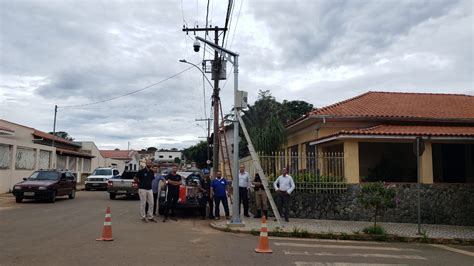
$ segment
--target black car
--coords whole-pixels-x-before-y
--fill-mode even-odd
[[[60,170],[53,169],[49,170],[41,170],[35,171],[29,178],[23,178],[23,181],[14,185],[13,193],[16,198],[16,202],[21,203],[23,199],[43,199],[53,203],[55,202],[57,196],[67,196],[71,199],[75,199],[76,187],[76,178],[72,172],[65,170]]]

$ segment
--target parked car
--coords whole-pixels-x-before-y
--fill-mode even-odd
[[[133,180],[136,175],[138,171],[123,171],[122,175],[114,177],[108,180],[108,186],[107,190],[109,194],[110,199],[113,200],[115,199],[117,195],[125,195],[128,197],[138,196],[138,183]]]
[[[13,186],[13,194],[16,198],[16,203],[21,203],[25,199],[45,199],[54,204],[57,196],[67,196],[71,199],[75,199],[76,189],[76,178],[72,172],[67,170],[57,170],[54,169],[50,170],[41,170],[35,171],[31,176],[22,179],[25,180],[16,184]]]
[[[182,178],[182,183],[179,189],[179,197],[177,205],[177,209],[191,209],[200,210],[203,206],[203,204],[206,200],[203,193],[200,188],[202,183],[202,178],[199,172],[177,172]],[[167,186],[162,187],[160,192],[158,201],[159,207],[159,214],[163,214],[166,204]]]
[[[86,178],[85,185],[85,190],[88,191],[92,189],[99,190],[99,189],[106,190],[107,190],[108,184],[108,180],[114,177],[119,175],[119,171],[117,169],[113,168],[98,168],[93,171],[91,175]]]

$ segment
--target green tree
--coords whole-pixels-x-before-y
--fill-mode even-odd
[[[389,208],[392,208],[396,206],[396,199],[395,201],[396,191],[394,187],[384,185],[382,182],[376,182],[372,183],[368,183],[361,186],[361,191],[358,195],[358,199],[361,204],[365,207],[373,211],[374,227],[375,229],[377,226],[376,222],[377,220],[377,216]]]
[[[282,109],[280,113],[280,117],[282,121],[285,125],[295,120],[300,118],[309,112],[313,110],[313,105],[308,103],[304,101],[297,100],[291,101],[284,100],[282,104]]]
[[[54,132],[49,132],[49,134],[54,135],[58,137],[71,141],[75,140],[66,132],[62,131],[57,131],[59,132],[55,132],[55,134],[52,133]]]
[[[206,162],[207,160],[208,149],[209,149],[208,145],[206,141],[200,141],[199,143],[188,148],[183,150],[183,154],[186,159],[186,160],[195,161],[198,168],[203,168],[207,166]]]

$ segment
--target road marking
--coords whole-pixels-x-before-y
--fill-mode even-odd
[[[350,246],[334,245],[316,244],[294,243],[280,243],[278,242],[273,244],[280,246],[302,247],[326,248],[343,249],[356,249],[371,250],[392,251],[418,251],[420,250],[410,249],[404,249],[392,247],[382,247],[360,246]]]
[[[283,251],[284,255],[296,255],[317,256],[324,256],[345,257],[354,257],[375,258],[385,258],[402,259],[423,260],[427,260],[424,257],[416,255],[397,255],[385,254],[381,254],[353,253],[349,253],[343,254],[324,252],[301,252]]]
[[[461,254],[469,256],[474,257],[474,252],[471,252],[455,248],[443,245],[435,244],[430,244],[431,246],[438,247],[438,248],[447,250]]]
[[[338,262],[330,263],[312,262],[294,262],[296,266],[404,266],[408,264],[387,264],[369,263],[354,263]]]
[[[309,242],[321,242],[340,243],[355,243],[360,244],[362,241],[365,245],[366,244],[387,245],[389,243],[385,242],[366,241],[346,240],[326,239],[322,239],[302,238],[280,237],[277,237],[273,236],[268,239],[275,240],[290,241]]]

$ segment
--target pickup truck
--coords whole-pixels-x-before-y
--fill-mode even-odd
[[[202,204],[206,202],[205,196],[200,188],[202,183],[202,178],[198,172],[177,172],[182,178],[182,183],[179,189],[179,197],[176,209],[192,209],[199,210],[204,207],[205,209],[205,205]],[[159,214],[162,215],[164,211],[166,204],[167,187],[165,186],[161,188],[158,199],[159,209]]]
[[[135,175],[137,174],[137,171],[123,171],[122,175],[116,176],[108,180],[107,190],[109,194],[110,199],[113,200],[115,199],[117,195],[125,195],[128,197],[138,197],[138,184],[134,180]]]

